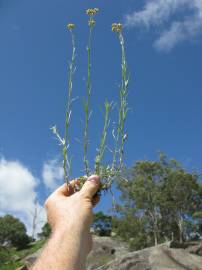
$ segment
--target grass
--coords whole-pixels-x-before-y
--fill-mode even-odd
[[[22,262],[12,262],[14,263],[9,263],[5,265],[1,266],[0,265],[0,270],[14,270],[19,267],[24,265],[23,264]]]
[[[0,270],[13,270],[23,265],[23,262],[20,260],[27,256],[32,254],[41,248],[42,248],[45,243],[45,240],[42,240],[31,243],[26,249],[20,250],[15,249],[17,248],[12,248],[9,250],[10,256],[11,259],[13,256],[17,256],[21,258],[19,261],[15,262],[8,262],[7,264],[0,266]]]
[[[13,247],[10,251],[11,256],[12,256],[16,255],[20,257],[24,257],[34,253],[35,252],[43,246],[45,242],[45,240],[42,240],[34,242],[30,244],[29,244],[27,248],[22,250],[18,250],[14,248]]]

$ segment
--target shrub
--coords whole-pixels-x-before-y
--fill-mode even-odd
[[[5,215],[4,217],[0,217],[0,244],[1,246],[5,245],[10,246],[8,245],[13,246],[19,249],[25,248],[28,244],[30,242],[30,238],[29,237],[26,233],[26,228],[24,224],[18,219],[10,215]]]

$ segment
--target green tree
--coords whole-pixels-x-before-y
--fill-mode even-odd
[[[42,230],[38,235],[41,239],[45,239],[49,237],[51,233],[51,228],[49,224],[50,223],[45,223],[42,228]]]
[[[202,195],[201,197],[199,178],[197,174],[192,174],[187,172],[183,169],[180,169],[176,171],[170,171],[164,183],[162,190],[162,200],[163,208],[167,210],[167,214],[164,218],[168,221],[170,220],[175,221],[178,227],[179,235],[179,241],[182,242],[186,236],[186,226],[190,226],[189,220],[193,220],[195,218],[194,214],[201,209],[202,205]],[[166,211],[162,209],[162,215]]]
[[[200,210],[198,211],[196,211],[193,216],[194,216],[194,217],[197,221],[197,231],[199,235],[202,235],[202,211]],[[202,207],[201,208],[202,210]]]
[[[94,218],[92,226],[96,234],[98,234],[100,236],[110,236],[112,227],[112,217],[108,215],[106,215],[101,211],[94,214]]]
[[[10,215],[5,215],[4,217],[0,217],[0,244],[1,246],[5,244],[13,246],[18,248],[21,249],[26,247],[30,241],[30,239],[28,235],[26,233],[26,228],[24,224],[18,219]]]
[[[147,224],[144,218],[140,218],[138,217],[130,211],[131,212],[127,212],[120,217],[113,217],[112,224],[112,228],[113,232],[115,232],[116,236],[120,237],[129,244],[130,249],[133,250],[137,250],[145,248],[149,246],[152,246],[152,242],[151,235],[147,232],[146,228],[146,224]]]
[[[199,180],[199,176],[195,173],[186,172],[176,160],[169,160],[164,154],[160,154],[159,161],[138,161],[128,172],[127,181],[119,180],[118,187],[121,192],[121,205],[117,206],[119,219],[119,226],[118,230],[120,235],[126,239],[133,238],[134,244],[138,239],[138,229],[141,233],[141,239],[146,239],[146,244],[148,247],[152,241],[155,245],[163,241],[174,239],[182,241],[196,228],[195,223],[199,224],[199,231],[201,227],[199,216],[197,219],[195,214],[202,210],[202,199],[201,184]],[[134,224],[132,229],[131,224]]]
[[[159,232],[159,225],[161,218],[160,208],[161,196],[161,190],[162,182],[164,175],[164,169],[162,165],[158,162],[146,161],[137,162],[130,172],[130,177],[128,183],[122,181],[118,184],[122,192],[122,200],[125,200],[127,205],[135,209],[136,215],[138,217],[144,216],[144,219],[147,220],[147,232],[153,235],[154,243],[156,245],[158,244]]]

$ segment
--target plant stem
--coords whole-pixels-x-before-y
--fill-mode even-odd
[[[124,145],[127,138],[127,136],[125,132],[125,122],[128,110],[127,99],[127,97],[128,91],[127,91],[129,80],[127,73],[127,67],[125,51],[124,39],[121,31],[119,31],[118,34],[119,40],[121,47],[121,79],[122,77],[121,84],[119,95],[120,102],[119,104],[118,121],[117,134],[113,133],[114,141],[115,139],[115,144],[114,148],[113,155],[112,169],[120,171],[123,169],[124,165]],[[119,154],[119,165],[117,168],[117,154]]]
[[[110,120],[109,121],[109,116],[111,105],[106,99],[105,104],[105,110],[104,125],[102,133],[100,146],[97,154],[95,160],[95,174],[100,175],[100,172],[101,162],[103,158],[106,146],[106,142],[107,132],[109,126]]]
[[[72,31],[73,28],[74,30],[75,25],[71,23],[70,23],[66,26],[69,30],[71,35],[72,45],[72,54],[71,61],[68,68],[68,90],[67,101],[65,119],[65,131],[64,138],[61,137],[58,131],[56,126],[53,126],[51,129],[54,135],[55,135],[59,142],[62,147],[63,165],[64,177],[67,184],[69,181],[71,169],[71,159],[69,158],[68,151],[69,146],[70,142],[69,135],[69,128],[71,115],[72,109],[71,111],[71,106],[73,101],[72,97],[73,83],[73,75],[75,71],[75,66],[76,52],[74,35]]]
[[[87,78],[87,88],[86,92],[87,96],[87,99],[84,104],[85,118],[84,139],[84,158],[83,158],[86,175],[89,176],[90,174],[89,163],[87,157],[88,150],[89,130],[90,109],[91,90],[91,48],[92,30],[93,26],[90,26],[88,45],[87,49],[88,57],[88,62],[87,69],[88,67]]]
[[[120,167],[123,168],[124,164],[124,145],[126,140],[125,127],[125,122],[128,110],[127,101],[127,97],[128,91],[127,91],[129,80],[127,77],[127,68],[125,50],[124,39],[121,31],[119,34],[119,38],[121,47],[122,57],[122,65],[121,63],[122,71],[122,80],[120,92],[120,101],[119,120],[119,131],[121,139],[120,152]]]
[[[64,142],[62,151],[63,155],[63,165],[65,181],[68,182],[69,182],[71,167],[71,163],[70,159],[68,155],[68,150],[70,141],[69,136],[69,129],[71,114],[72,110],[71,109],[72,100],[73,80],[73,76],[75,69],[76,50],[75,45],[75,40],[74,35],[71,29],[70,30],[71,37],[72,43],[72,52],[71,63],[69,64],[68,75],[68,94],[66,110],[65,123],[65,131]]]

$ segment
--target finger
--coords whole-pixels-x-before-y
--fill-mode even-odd
[[[68,183],[66,183],[59,187],[55,192],[55,193],[59,195],[70,196],[75,192],[75,188],[77,184],[78,186],[80,183],[81,182],[77,179],[72,180],[70,183],[66,184]]]
[[[100,180],[99,176],[95,175],[91,175],[93,176],[90,176],[84,184],[80,192],[81,193],[91,200],[93,199],[93,197],[99,189],[100,187]]]

